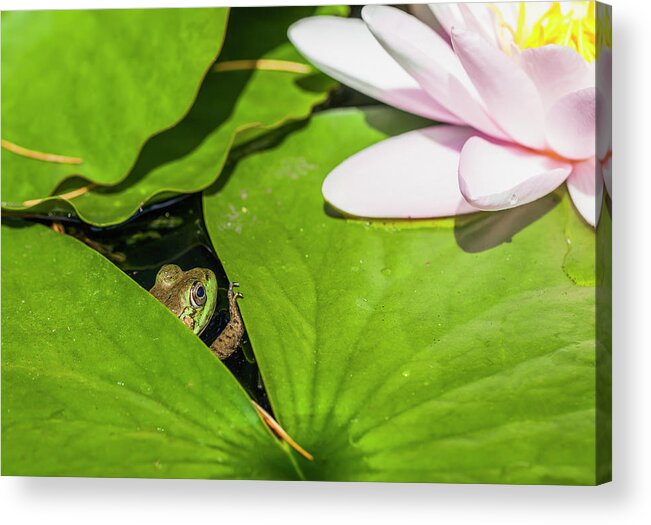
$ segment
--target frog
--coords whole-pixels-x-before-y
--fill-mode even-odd
[[[149,292],[199,337],[208,325],[214,313],[217,304],[218,284],[215,274],[209,269],[199,267],[184,271],[176,264],[167,264],[159,268],[154,285]],[[237,301],[244,296],[233,289],[240,285],[236,282],[229,282],[228,297],[230,319],[227,325],[210,345],[211,351],[221,360],[225,360],[237,350],[240,345],[244,332],[243,322]]]

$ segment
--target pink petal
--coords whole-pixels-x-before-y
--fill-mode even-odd
[[[595,81],[594,70],[583,58],[579,53],[569,47],[557,45],[547,45],[542,47],[527,49],[521,52],[518,58],[522,67],[535,84],[542,99],[544,106],[548,108],[565,95],[582,89],[594,86]]]
[[[424,218],[450,216],[478,211],[465,201],[460,192],[457,181],[457,172],[460,152],[467,139],[475,133],[473,129],[453,126],[437,126],[406,133],[383,141],[366,149],[347,159],[332,171],[325,180],[322,189],[325,199],[336,208],[349,215],[373,218]]]
[[[492,5],[485,3],[447,3],[445,4],[429,4],[429,7],[447,33],[451,34],[453,28],[456,29],[472,31],[478,33],[489,42],[496,43],[496,33],[498,27]],[[500,11],[506,22],[512,24],[517,23],[517,14],[513,15],[508,4],[502,4]]]
[[[460,27],[465,28],[465,23],[457,3],[445,3],[441,4],[429,4],[430,8],[441,25],[448,34],[450,34],[453,27],[459,28]]]
[[[547,139],[551,148],[560,155],[569,159],[580,160],[595,156],[596,113],[595,94],[595,88],[591,87],[571,93],[560,99],[550,108],[547,119]]]
[[[476,34],[464,31],[452,30],[453,46],[466,71],[485,103],[492,118],[512,139],[521,144],[532,148],[541,149],[545,148],[544,127],[544,112],[542,102],[534,83],[515,61],[499,50],[489,45]]]
[[[571,164],[534,152],[518,146],[491,141],[480,137],[472,137],[465,145],[462,150],[459,168],[459,186],[464,197],[471,205],[484,210],[497,210],[510,208],[531,202],[551,192],[566,180],[572,169]]]
[[[513,29],[517,27],[520,13],[521,2],[506,2],[492,3],[478,2],[476,3],[451,3],[429,4],[430,8],[449,35],[453,28],[464,30],[475,30],[469,25],[468,18],[463,13],[463,8],[468,8],[476,19],[487,22],[492,20],[493,30],[508,34],[506,28],[498,26],[501,22]],[[553,2],[537,2],[527,2],[525,14],[525,23],[526,31],[530,31],[533,26],[549,9]],[[500,15],[495,12],[496,8]]]
[[[327,74],[339,81],[361,92],[397,108],[429,118],[447,122],[459,123],[460,121],[429,96],[391,57],[375,39],[366,26],[361,20],[327,16],[317,16],[303,19],[293,24],[288,31],[289,38],[302,54],[316,66]]]
[[[409,12],[431,28],[451,46],[449,39],[449,36],[436,17],[428,4],[409,4]]]
[[[478,34],[494,47],[499,48],[499,40],[497,32],[498,25],[494,11],[487,4],[458,3],[457,5],[462,16],[467,30]]]
[[[377,39],[392,57],[440,104],[464,122],[484,132],[500,138],[507,138],[504,134],[494,123],[483,108],[478,94],[452,49],[436,32],[415,17],[395,8],[384,6],[369,5],[364,7],[362,11],[363,19]]]
[[[603,182],[600,165],[596,164],[593,158],[575,164],[571,174],[567,180],[567,186],[574,205],[587,222],[594,227],[598,223],[601,206],[603,191]]]

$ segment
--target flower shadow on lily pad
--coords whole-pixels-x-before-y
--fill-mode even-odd
[[[512,237],[551,211],[561,200],[559,195],[552,193],[529,204],[515,208],[496,212],[474,214],[467,216],[459,216],[455,218],[454,232],[457,243],[465,252],[476,253],[492,249],[504,243],[511,242]]]

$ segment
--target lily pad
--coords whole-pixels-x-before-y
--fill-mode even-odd
[[[16,227],[2,226],[2,475],[200,478],[258,478],[297,479],[297,473],[287,453],[258,417],[242,388],[202,342],[163,306],[107,260],[78,241],[40,226]]]
[[[64,179],[77,174],[97,184],[115,184],[127,176],[146,140],[155,133],[176,123],[191,106],[203,77],[221,49],[229,10],[217,9],[177,9],[38,11],[2,13],[2,131],[3,135],[2,182],[3,206],[21,208],[23,202],[48,196]],[[38,160],[14,152],[23,149],[73,158],[63,163]]]
[[[300,18],[324,12],[346,14],[346,9],[332,6],[327,9],[312,7],[278,8],[241,8],[232,10],[225,42],[218,63],[207,75],[191,110],[179,124],[149,140],[126,180],[114,187],[93,187],[83,180],[72,180],[57,188],[56,194],[68,197],[47,199],[31,208],[29,213],[47,213],[51,211],[77,213],[84,221],[97,225],[115,224],[125,220],[152,198],[200,191],[215,181],[234,142],[250,138],[262,130],[272,129],[288,121],[306,117],[315,105],[324,101],[336,82],[311,68],[288,41],[286,34],[289,25]]]
[[[207,227],[229,276],[239,281],[247,299],[240,306],[276,416],[283,427],[315,456],[313,464],[299,460],[308,479],[333,480],[492,483],[594,484],[596,480],[595,349],[595,292],[593,287],[577,285],[564,271],[568,249],[566,231],[580,227],[580,220],[564,190],[550,196],[529,213],[503,214],[501,229],[509,235],[482,246],[465,244],[482,215],[465,225],[442,221],[406,222],[369,222],[342,219],[324,205],[320,189],[325,175],[346,157],[383,138],[423,124],[390,109],[328,111],[313,117],[307,126],[282,129],[256,151],[232,164],[215,187],[205,193],[204,204]],[[572,267],[585,272],[594,253],[584,249],[572,252]]]

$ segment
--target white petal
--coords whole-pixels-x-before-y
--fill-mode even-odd
[[[556,153],[569,159],[582,160],[595,156],[596,128],[596,104],[595,99],[596,93],[595,88],[591,87],[571,93],[563,97],[550,108],[547,118],[547,141]]]
[[[443,3],[439,4],[429,4],[430,8],[441,25],[449,35],[451,33],[452,27],[465,27],[465,22],[459,8],[458,3]]]
[[[466,71],[486,105],[488,112],[495,122],[515,141],[525,146],[542,150],[545,146],[544,127],[545,122],[543,105],[535,85],[514,59],[507,56],[501,51],[487,44],[484,40],[474,33],[454,30],[452,34],[453,46]]]
[[[449,36],[436,17],[428,4],[409,4],[409,12],[431,28],[450,45]]]
[[[575,206],[580,213],[589,224],[594,227],[598,223],[602,200],[603,190],[603,179],[600,165],[596,163],[594,158],[592,158],[575,164],[572,172],[567,181],[568,190]]]
[[[451,35],[452,28],[477,32],[488,41],[492,43],[496,43],[496,32],[499,20],[495,13],[495,8],[500,11],[502,19],[507,23],[517,23],[517,14],[513,14],[509,4],[503,4],[498,7],[494,4],[484,3],[442,3],[440,4],[429,4],[430,9],[446,32]]]
[[[572,92],[594,86],[595,82],[594,68],[589,65],[578,52],[566,46],[554,45],[548,45],[537,48],[526,49],[517,56],[519,63],[535,84],[541,97],[546,110],[561,98]]]
[[[429,96],[391,57],[375,39],[366,26],[361,20],[327,16],[317,16],[303,19],[293,24],[288,31],[289,39],[305,57],[324,72],[339,81],[361,92],[397,108],[426,117],[442,121],[459,123],[459,119],[453,116]]]
[[[515,145],[500,143],[479,137],[472,137],[465,145],[462,151],[459,168],[459,185],[463,195],[470,204],[484,210],[497,210],[510,208],[531,202],[551,192],[566,180],[572,169],[571,164],[555,159]]]
[[[363,18],[377,39],[398,63],[440,104],[464,122],[487,134],[505,139],[506,135],[493,122],[484,109],[477,91],[450,46],[434,31],[415,17],[395,8],[390,7],[369,5],[364,7],[362,11]]]
[[[473,129],[453,126],[436,126],[403,134],[383,141],[366,149],[347,159],[330,173],[325,180],[322,189],[325,199],[336,208],[349,215],[373,218],[424,218],[450,216],[478,211],[465,201],[459,190],[457,175],[460,152],[466,140],[475,133]]]
[[[465,23],[466,29],[474,32],[478,34],[494,47],[499,48],[498,25],[495,13],[489,5],[479,3],[475,4],[471,3],[459,3],[458,6]]]

